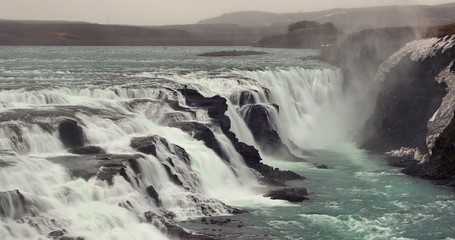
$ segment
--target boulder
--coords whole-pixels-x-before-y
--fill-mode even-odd
[[[308,199],[306,196],[309,194],[305,188],[287,188],[285,189],[271,191],[265,195],[264,196],[272,199],[285,200],[291,202],[301,202]]]
[[[282,141],[274,125],[271,115],[271,111],[278,111],[278,107],[274,105],[255,104],[245,106],[242,110],[242,114],[247,125],[251,131],[256,141],[261,148],[264,153],[275,156],[278,156],[287,161],[304,161],[304,159],[298,157],[291,153],[289,149]]]
[[[261,104],[256,104],[245,106],[242,110],[242,114],[245,121],[247,125],[251,131],[256,141],[265,151],[272,152],[283,147],[283,144],[279,135],[276,130],[276,128],[273,124],[269,111],[265,105]]]
[[[134,149],[135,149],[140,152],[146,154],[157,156],[156,148],[155,143],[156,145],[156,141],[152,136],[151,138],[147,137],[142,137],[140,138],[132,138],[130,146]]]
[[[101,147],[95,146],[82,146],[84,147],[80,147],[68,149],[68,152],[75,154],[84,155],[90,155],[103,154],[107,153]]]
[[[148,186],[146,189],[147,194],[153,199],[158,207],[162,206],[161,205],[161,201],[159,197],[159,194],[153,186]]]
[[[82,127],[75,121],[71,119],[68,119],[61,121],[58,127],[59,135],[62,142],[65,147],[70,148],[75,148],[82,147],[84,144],[84,135]]]

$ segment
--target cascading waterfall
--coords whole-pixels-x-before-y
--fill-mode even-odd
[[[369,106],[362,103],[362,99],[367,99],[361,93],[344,89],[343,78],[340,69],[330,68],[307,68],[295,67],[288,69],[241,71],[237,71],[237,73],[255,80],[260,84],[270,90],[270,98],[267,103],[276,103],[279,107],[279,111],[269,111],[271,119],[285,144],[290,148],[294,145],[304,149],[320,149],[345,143],[352,143],[359,128],[367,118],[362,111]]]
[[[344,143],[353,143],[359,129],[366,120],[370,107],[367,94],[356,89],[345,89],[342,75],[340,70],[335,68],[313,68],[294,67],[259,70],[233,70],[230,75],[220,76],[208,76],[204,73],[197,73],[181,76],[175,74],[172,78],[189,85],[207,96],[218,94],[230,100],[229,105],[230,109],[228,113],[233,123],[232,129],[242,141],[251,144],[255,144],[254,138],[243,120],[245,116],[245,105],[252,104],[263,104],[270,116],[270,125],[275,127],[285,144],[291,149],[296,145],[303,149],[319,149]],[[271,104],[275,104],[279,107],[279,111]]]
[[[217,215],[229,213],[227,208],[216,198],[228,203],[249,196],[259,196],[252,189],[258,186],[254,174],[244,164],[241,157],[233,148],[228,139],[218,130],[213,130],[222,149],[228,155],[229,165],[200,141],[195,141],[191,136],[177,128],[171,128],[161,125],[176,111],[169,106],[171,100],[185,107],[183,96],[165,87],[126,88],[114,87],[103,89],[92,87],[25,91],[17,90],[1,91],[3,104],[0,137],[2,157],[7,156],[13,160],[3,162],[7,167],[0,168],[0,192],[9,193],[17,190],[30,211],[22,214],[2,213],[0,239],[33,239],[64,228],[65,235],[90,239],[167,239],[154,225],[144,223],[144,213],[148,211],[159,213],[161,208],[147,196],[146,187],[153,186],[159,195],[161,207],[173,212],[178,219],[199,217],[209,213]],[[68,170],[56,163],[63,158],[71,158],[59,138],[55,123],[68,117],[79,122],[84,133],[86,145],[99,146],[110,154],[138,154],[129,146],[133,137],[161,136],[166,145],[157,145],[157,157],[145,155],[138,159],[140,177],[127,165],[127,175],[136,177],[136,181],[129,182],[118,175],[114,176],[113,186],[94,178],[87,180],[71,177]],[[188,108],[180,120],[184,121],[211,122],[206,111]],[[171,143],[184,149],[190,157],[190,166],[175,158],[170,165],[168,161],[173,158]],[[2,208],[10,212],[17,208],[10,197],[2,197]],[[182,187],[171,180],[165,166],[182,182]]]

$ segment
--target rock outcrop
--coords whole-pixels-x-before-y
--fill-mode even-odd
[[[334,42],[340,33],[334,24],[328,22],[321,24],[317,22],[309,21],[301,21],[292,24],[289,26],[287,34],[271,36],[262,38],[255,46],[262,47],[270,47],[293,48],[315,48],[317,49],[326,47]]]
[[[374,132],[364,144],[364,147],[375,152],[382,153],[396,149],[402,149],[389,153],[394,165],[399,165],[406,168],[402,172],[412,175],[434,180],[440,183],[451,184],[455,174],[450,171],[452,164],[452,128],[455,106],[455,35],[451,35],[440,38],[431,38],[413,41],[395,53],[380,66],[376,79],[381,88],[373,115],[365,128]]]
[[[71,148],[75,148],[82,147],[84,144],[84,139],[85,137],[81,126],[76,121],[69,119],[68,119],[61,122],[58,127],[60,138],[65,147]]]
[[[235,134],[229,130],[231,125],[230,120],[225,114],[228,108],[227,104],[225,99],[219,96],[216,96],[209,98],[203,96],[195,90],[187,89],[181,89],[180,92],[186,97],[187,105],[195,107],[202,107],[207,109],[209,115],[215,123],[219,125],[223,133],[227,136],[234,146],[236,150],[243,158],[248,167],[252,168],[262,175],[262,181],[270,184],[279,185],[284,185],[285,181],[290,180],[305,179],[301,176],[300,175],[290,171],[283,171],[277,168],[272,167],[262,163],[262,159],[258,151],[255,147],[251,146],[239,141]]]
[[[301,202],[308,199],[306,196],[309,194],[305,188],[287,188],[285,189],[275,190],[268,193],[264,196],[272,198],[273,199],[285,200],[291,202]]]

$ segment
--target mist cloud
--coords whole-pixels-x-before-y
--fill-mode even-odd
[[[343,8],[385,5],[430,4],[435,4],[451,2],[447,0],[348,0],[341,1],[337,0],[304,1],[300,0],[232,0],[228,1],[214,0],[112,0],[0,0],[0,19],[27,20],[56,20],[85,21],[99,23],[128,24],[137,25],[154,25],[195,23],[199,20],[216,16],[226,13],[238,11],[296,12],[314,11],[335,8]]]

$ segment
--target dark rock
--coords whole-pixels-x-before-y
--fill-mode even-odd
[[[254,97],[254,93],[251,91],[244,91],[246,90],[238,92],[230,95],[229,99],[232,104],[242,107],[242,106],[251,104],[255,104],[256,102]]]
[[[265,150],[269,152],[272,152],[283,147],[283,144],[280,137],[277,132],[276,128],[273,124],[269,111],[265,105],[259,104],[249,105],[242,109],[242,114],[247,125],[251,131],[257,143]]]
[[[179,176],[176,174],[172,172],[171,167],[165,164],[162,164],[166,171],[171,181],[175,184],[180,186],[184,186],[184,184],[182,180],[180,180]]]
[[[166,139],[156,135],[148,137],[132,138],[130,146],[133,148],[143,153],[153,155],[158,158],[156,148],[157,150],[157,144],[160,144],[164,146],[165,150],[171,154],[175,155],[182,161],[190,165],[190,158],[186,150],[181,147],[177,145],[168,143]]]
[[[195,90],[189,89],[181,89],[180,92],[186,97],[186,101],[189,106],[205,108],[208,112],[209,116],[214,119],[215,123],[218,123],[223,132],[233,144],[237,152],[241,155],[248,166],[261,174],[264,178],[263,182],[270,183],[276,183],[273,185],[283,185],[285,181],[303,179],[305,178],[291,171],[282,171],[276,168],[274,168],[262,163],[262,159],[257,149],[239,141],[235,134],[230,131],[230,125],[231,127],[230,119],[225,114],[228,108],[227,104],[225,99],[218,96],[207,98],[203,96]]]
[[[323,164],[322,165],[318,165],[317,168],[320,169],[329,169],[329,167],[327,165]]]
[[[267,154],[281,157],[285,160],[292,161],[304,161],[300,158],[291,153],[287,146],[283,143],[273,123],[272,119],[270,115],[270,111],[277,111],[276,107],[272,106],[267,106],[263,104],[247,105],[242,110],[242,114],[247,125],[251,131],[256,141],[264,152]]]
[[[228,107],[226,103],[226,99],[223,98],[217,95],[210,98],[207,98],[201,95],[198,91],[191,89],[178,89],[186,99],[186,103],[188,106],[204,108],[208,111],[208,115],[220,126],[223,132],[229,131],[230,127],[230,120],[224,113],[227,111]]]
[[[66,236],[62,236],[56,239],[61,240],[84,240],[84,238],[82,237],[72,237]]]
[[[65,232],[62,230],[56,230],[54,231],[53,231],[48,234],[48,238],[51,238],[56,239],[65,235]]]
[[[242,110],[242,114],[245,121],[247,125],[250,129],[257,142],[261,145],[273,147],[280,147],[282,144],[281,140],[277,132],[276,133],[276,128],[273,124],[269,111],[268,106],[261,104],[255,104],[246,106]]]
[[[214,151],[217,155],[226,160],[227,158],[224,154],[212,130],[203,124],[198,122],[178,122],[176,123],[170,124],[170,127],[173,127],[181,129],[182,131],[190,133],[194,138],[198,140],[203,141],[206,146]]]
[[[113,179],[115,175],[120,175],[126,180],[130,182],[132,179],[126,174],[126,166],[134,166],[133,170],[140,172],[139,171],[137,160],[143,157],[142,155],[130,155],[126,154],[122,155],[110,154],[99,154],[97,155],[83,155],[67,156],[51,159],[51,161],[65,166],[69,170],[73,177],[80,177],[87,180],[95,176],[101,180],[106,180],[109,184],[113,184]]]
[[[70,119],[66,119],[59,124],[58,129],[60,137],[61,140],[65,147],[70,148],[75,148],[82,147],[84,144],[84,134],[82,129],[76,121]]]
[[[255,55],[259,55],[266,54],[265,52],[249,51],[240,51],[234,50],[232,51],[227,51],[211,52],[200,54],[197,56],[211,57],[215,57],[232,56],[242,56]]]
[[[196,240],[215,240],[215,239],[209,236],[200,235],[191,233],[176,224],[176,223],[154,213],[149,211],[149,212],[144,213],[144,218],[145,216],[146,221],[153,224],[158,228],[162,227],[163,224],[166,229],[164,229],[168,232],[166,233],[173,238],[181,239]]]
[[[425,179],[431,180],[437,184],[447,185],[455,188],[455,118],[453,118],[450,123],[448,127],[444,130],[436,140],[435,145],[432,150],[432,154],[428,162],[421,164],[419,164],[415,161],[407,166],[402,172],[409,175],[419,177]]]
[[[144,138],[133,138],[130,145],[132,148],[137,150],[145,154],[149,154],[155,156],[157,156],[156,148],[155,143],[156,145],[156,139],[152,138],[142,137]]]
[[[146,189],[147,194],[153,199],[158,207],[160,207],[162,205],[161,201],[159,197],[159,194],[153,186],[148,186]]]
[[[381,153],[402,147],[418,147],[422,153],[427,153],[427,146],[426,139],[428,132],[428,121],[434,114],[441,105],[443,99],[447,93],[445,83],[438,83],[435,79],[455,58],[455,48],[451,48],[443,52],[439,51],[433,56],[428,57],[418,61],[412,61],[410,54],[406,55],[395,65],[390,70],[386,75],[382,83],[382,89],[379,94],[374,112],[367,124],[364,130],[365,134],[370,133],[370,137],[363,145],[366,149]]]
[[[273,199],[285,200],[291,202],[301,202],[309,199],[304,196],[307,196],[308,194],[307,190],[304,188],[287,188],[285,189],[284,189],[272,191],[265,195],[263,196],[269,197]]]
[[[74,154],[87,155],[105,154],[106,152],[101,147],[95,146],[82,146],[84,147],[80,147],[68,149],[69,152]]]
[[[15,191],[0,192],[0,217],[9,217],[15,219],[19,218],[23,216],[28,212],[29,206],[25,198],[19,190],[13,190]]]
[[[107,181],[109,185],[113,185],[113,180],[114,176],[119,175],[129,182],[131,182],[131,180],[128,176],[125,169],[126,167],[123,163],[119,164],[120,163],[111,163],[107,164],[104,164],[98,171],[96,176],[98,180]]]

